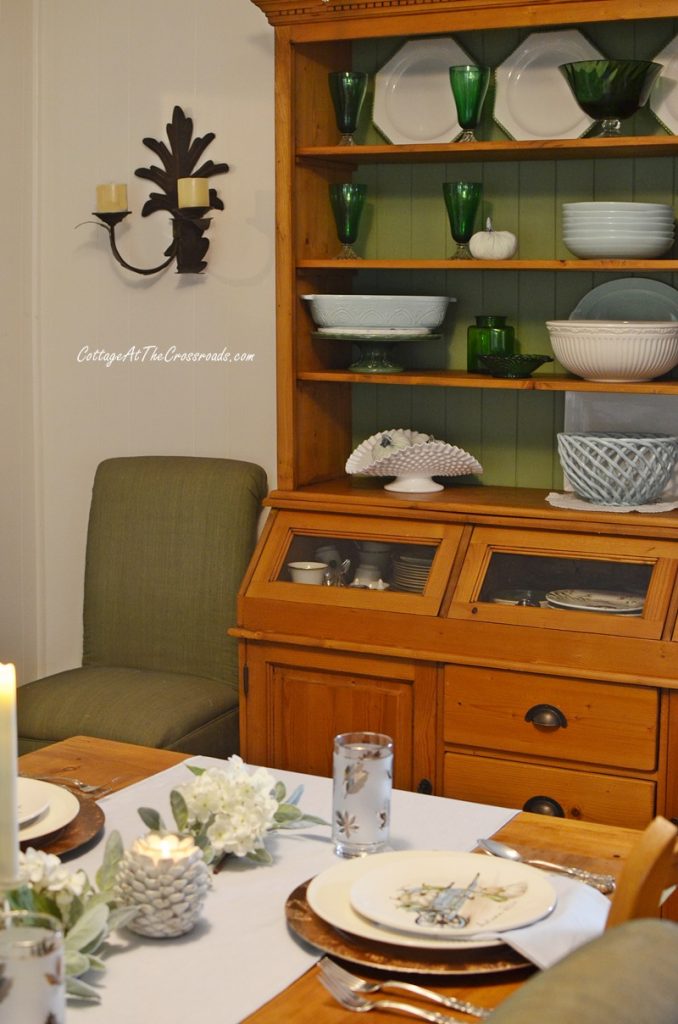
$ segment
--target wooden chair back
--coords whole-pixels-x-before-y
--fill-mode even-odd
[[[646,828],[632,850],[624,865],[612,901],[606,925],[606,930],[631,919],[658,917],[660,913],[661,897],[666,889],[678,883],[678,847],[676,843],[678,828],[664,817],[658,815]]]

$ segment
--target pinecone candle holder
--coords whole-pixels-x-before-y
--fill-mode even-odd
[[[136,933],[151,937],[177,937],[191,930],[199,918],[210,882],[209,870],[204,861],[201,849],[196,845],[192,837],[152,832],[137,839],[121,860],[115,886],[117,898],[125,905],[139,907],[139,912],[127,926]]]

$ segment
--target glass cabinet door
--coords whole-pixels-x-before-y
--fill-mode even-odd
[[[247,590],[247,597],[265,597],[283,600],[330,603],[438,615],[462,533],[462,527],[441,524],[289,512],[285,511],[277,515]]]
[[[536,625],[548,627],[657,638],[661,636],[677,566],[675,546],[642,539],[528,531],[496,530],[479,528],[474,531],[450,610],[452,617],[473,617],[478,620]]]

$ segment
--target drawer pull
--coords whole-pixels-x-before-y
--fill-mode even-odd
[[[558,817],[565,817],[565,813],[561,805],[555,799],[545,796],[534,796],[527,800],[522,809],[527,812]]]
[[[524,720],[542,728],[550,729],[567,728],[567,718],[560,709],[552,705],[546,704],[538,704],[529,709],[526,713]]]

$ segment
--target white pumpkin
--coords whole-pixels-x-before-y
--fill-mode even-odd
[[[508,260],[517,252],[517,237],[509,231],[497,231],[493,229],[491,218],[487,217],[486,230],[474,234],[470,239],[469,248],[472,255],[475,259],[498,260]]]

